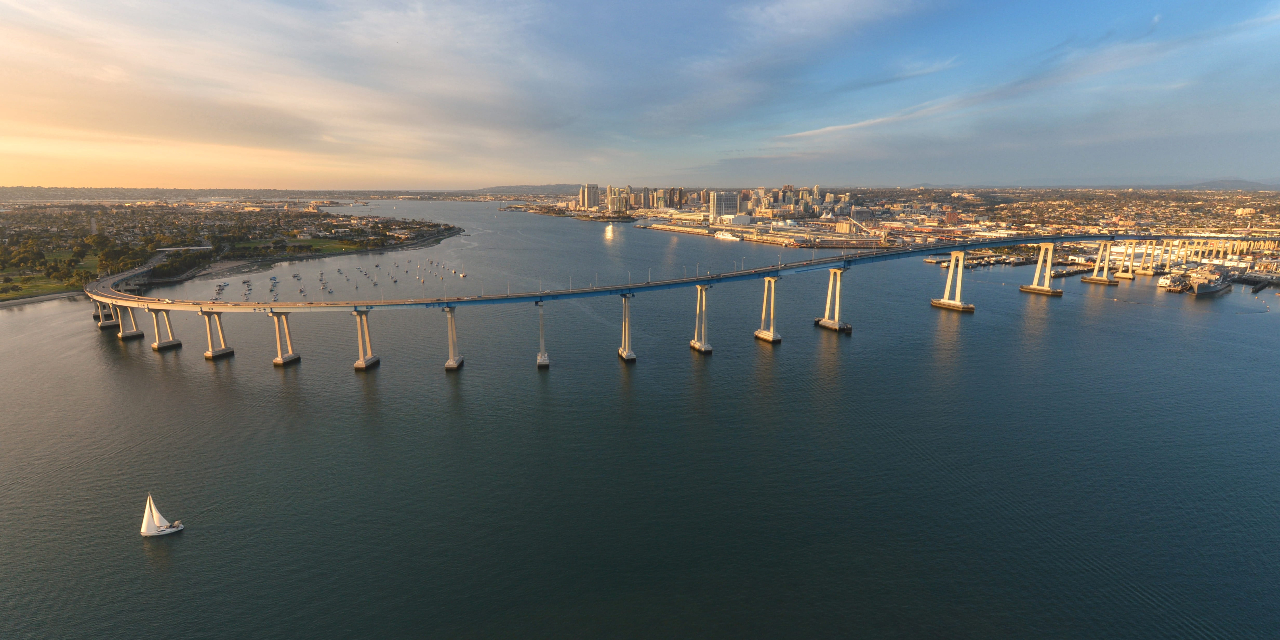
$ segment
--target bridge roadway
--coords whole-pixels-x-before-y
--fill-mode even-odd
[[[235,313],[366,311],[384,309],[447,308],[476,305],[526,303],[614,295],[632,295],[643,292],[778,277],[833,268],[848,268],[855,265],[962,250],[966,251],[1053,242],[1200,240],[1251,240],[1244,237],[1225,237],[1105,234],[1101,235],[1049,235],[931,244],[918,247],[875,250],[729,272],[661,281],[576,289],[458,297],[369,301],[261,302],[199,301],[154,298],[130,294],[116,290],[116,285],[149,269],[151,264],[89,283],[84,289],[91,299],[104,304],[152,310],[175,310]]]

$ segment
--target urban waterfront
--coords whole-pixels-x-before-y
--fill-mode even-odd
[[[967,272],[964,298],[978,306],[972,317],[933,309],[947,273],[916,258],[854,267],[845,276],[842,319],[854,325],[851,337],[816,329],[828,283],[822,273],[784,278],[778,284],[779,346],[756,341],[761,283],[718,285],[709,292],[711,357],[691,352],[693,290],[654,292],[631,301],[635,365],[618,362],[621,303],[615,297],[547,303],[548,371],[536,371],[537,313],[531,304],[459,310],[463,371],[446,374],[445,320],[439,311],[374,312],[369,324],[382,367],[357,374],[350,315],[297,313],[291,322],[301,365],[275,369],[271,322],[256,313],[225,318],[232,359],[205,362],[202,321],[192,313],[173,316],[184,349],[161,354],[93,327],[88,302],[52,302],[0,310],[0,369],[9,382],[0,447],[0,616],[5,636],[120,635],[146,630],[192,636],[618,636],[1267,637],[1280,622],[1280,527],[1276,385],[1280,340],[1273,290],[1201,299],[1160,292],[1146,276],[1108,288],[1061,279],[1062,299],[1020,294],[1032,268],[998,267]],[[466,229],[436,247],[285,263],[249,274],[201,278],[151,295],[206,300],[217,282],[251,278],[262,299],[269,276],[312,287],[323,270],[340,299],[351,299],[343,273],[432,259],[468,273],[424,286],[407,276],[363,298],[490,293],[668,278],[824,254],[497,210],[498,203],[384,203],[367,213],[428,218]],[[181,535],[140,540],[135,527],[148,490],[168,517],[188,525]]]

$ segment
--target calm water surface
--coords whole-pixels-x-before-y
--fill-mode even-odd
[[[1235,292],[1211,301],[1159,292],[1149,277],[1107,288],[1066,280],[1061,300],[1020,294],[1031,267],[967,272],[963,291],[978,313],[968,317],[931,308],[946,272],[915,259],[855,267],[845,277],[843,317],[855,326],[851,337],[814,329],[827,290],[824,273],[785,278],[778,284],[780,346],[756,342],[762,284],[718,285],[709,293],[711,357],[691,353],[695,296],[691,289],[642,294],[633,301],[635,365],[617,361],[621,304],[615,297],[547,304],[549,371],[536,371],[537,314],[532,304],[458,310],[463,371],[446,375],[445,315],[436,310],[373,312],[370,325],[381,369],[356,374],[354,320],[347,314],[295,314],[291,320],[301,365],[277,370],[270,319],[257,314],[224,317],[233,359],[205,362],[203,324],[194,313],[173,316],[183,349],[157,355],[141,340],[124,344],[93,326],[88,302],[50,302],[0,311],[0,637],[96,637],[172,633],[188,637],[353,637],[357,636],[518,637],[1274,637],[1280,625],[1279,323],[1274,293]],[[460,224],[468,234],[419,250],[308,261],[184,283],[156,295],[206,300],[220,280],[233,301],[250,278],[255,299],[266,300],[270,275],[281,279],[281,300],[300,299],[292,274],[301,276],[310,300],[458,294],[638,281],[808,257],[809,252],[498,211],[491,204],[391,203],[359,212],[424,217]],[[148,490],[165,516],[188,525],[180,535],[148,540],[137,533]],[[469,275],[417,284],[417,263],[429,257]],[[354,269],[380,273],[377,288]],[[321,270],[335,294],[319,292]]]

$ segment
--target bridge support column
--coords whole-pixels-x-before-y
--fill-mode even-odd
[[[695,330],[694,337],[690,342],[690,347],[700,353],[709,354],[713,351],[707,335],[707,291],[712,285],[696,285],[697,295],[697,302],[695,320]]]
[[[537,368],[544,369],[550,367],[550,361],[545,347],[544,324],[544,309],[542,301],[535,301],[535,305],[538,309],[539,319],[539,351],[537,355],[536,362]]]
[[[445,364],[445,369],[448,371],[456,370],[462,367],[464,363],[464,359],[458,352],[457,343],[456,326],[454,313],[455,311],[454,307],[445,307],[443,310],[447,317],[447,328],[448,336],[449,358]]]
[[[99,329],[106,329],[120,327],[119,319],[115,314],[112,305],[95,302],[98,308],[97,314],[99,319],[97,325]]]
[[[116,336],[122,341],[144,338],[144,334],[137,326],[136,319],[133,313],[132,307],[124,307],[124,311],[122,314],[120,306],[113,309],[113,316],[118,319],[119,325],[119,331]],[[127,315],[131,329],[125,330],[123,320],[125,315]]]
[[[200,310],[198,313],[204,318],[206,326],[208,349],[204,354],[205,359],[212,360],[233,355],[234,351],[231,347],[227,346],[220,317],[222,312]],[[219,338],[219,347],[215,349],[212,339],[214,326],[216,326],[216,331]]]
[[[1060,289],[1051,289],[1051,278],[1054,244],[1053,242],[1039,244],[1040,250],[1035,274],[1031,285],[1019,286],[1022,292],[1053,296],[1062,296],[1064,292]],[[1040,278],[1043,271],[1043,280]]]
[[[153,325],[155,333],[155,342],[151,343],[151,348],[155,351],[161,351],[182,346],[181,340],[175,338],[172,331],[168,310],[153,310],[147,309],[153,318]],[[159,329],[159,325],[158,319],[162,314],[165,320],[164,326],[166,330],[167,338],[162,340],[162,335]]]
[[[632,350],[630,324],[629,301],[635,294],[620,294],[623,301],[623,314],[621,344],[618,350],[618,354],[621,359],[626,362],[632,362],[636,360],[636,355]]]
[[[357,334],[359,358],[354,364],[354,368],[360,372],[377,366],[381,363],[379,356],[373,354],[368,325],[368,318],[369,310],[357,310],[351,311],[357,322]]]
[[[975,310],[974,305],[961,303],[961,291],[965,251],[952,251],[951,256],[951,261],[949,265],[946,285],[943,299],[931,299],[931,305],[940,308],[971,313]],[[955,297],[951,298],[951,292],[953,279],[955,283]]]
[[[273,361],[274,366],[283,366],[300,361],[300,355],[294,352],[291,341],[291,334],[288,324],[289,312],[278,312],[272,311],[267,314],[273,319],[275,331],[277,351],[277,356]],[[283,326],[283,345],[282,340],[281,326]]]
[[[839,318],[840,314],[842,283],[842,275],[846,268],[831,268],[829,272],[829,279],[826,303],[824,307],[824,317],[814,319],[814,325],[841,333],[851,334],[852,328],[850,324],[841,322]]]
[[[1144,252],[1138,267],[1135,272],[1138,275],[1154,276],[1159,265],[1159,259],[1156,250],[1156,245],[1155,241],[1148,241],[1143,244],[1144,248]]]
[[[1135,277],[1133,270],[1133,262],[1136,252],[1136,243],[1132,241],[1125,241],[1124,246],[1124,252],[1122,255],[1122,262],[1119,271],[1115,274],[1115,278],[1133,280]]]
[[[776,283],[779,277],[764,277],[765,284],[762,310],[761,327],[753,333],[756,338],[772,343],[780,343],[783,338],[776,332],[775,319]],[[766,319],[768,328],[766,329]]]
[[[1113,243],[1107,241],[1101,241],[1099,244],[1099,251],[1092,276],[1082,276],[1081,282],[1109,285],[1118,285],[1118,281],[1110,278],[1109,273],[1110,250]],[[1099,271],[1101,268],[1102,274],[1099,278]]]

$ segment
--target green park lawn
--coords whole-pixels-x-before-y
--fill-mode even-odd
[[[43,295],[69,292],[83,290],[79,285],[72,285],[46,277],[43,273],[15,269],[0,269],[0,287],[19,285],[22,289],[15,291],[7,291],[0,294],[0,301],[18,299]],[[92,255],[86,257],[83,263],[77,266],[77,271],[86,271],[97,274],[97,257]],[[58,251],[45,254],[48,259],[64,260],[72,256],[70,251]],[[12,283],[3,283],[4,277],[12,278]]]

